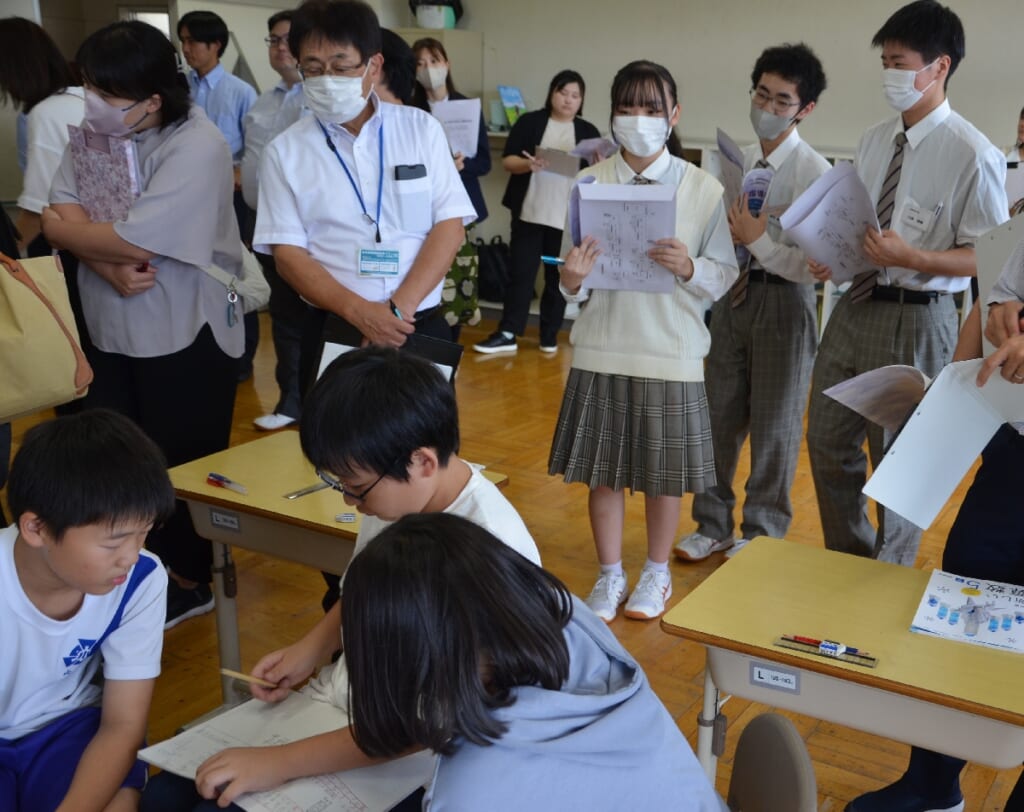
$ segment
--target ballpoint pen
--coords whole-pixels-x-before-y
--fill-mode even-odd
[[[248,492],[246,487],[236,482],[221,474],[210,472],[207,477],[207,484],[232,490],[240,494],[246,495]]]
[[[291,500],[320,491],[330,487],[327,483],[322,482],[318,482],[314,484],[285,494],[282,497]]]
[[[543,263],[551,265],[565,265],[565,260],[557,257],[542,255],[540,258]]]

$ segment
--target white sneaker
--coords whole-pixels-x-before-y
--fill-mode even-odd
[[[736,540],[731,548],[726,551],[725,556],[726,559],[731,559],[749,544],[749,539],[740,538]]]
[[[718,540],[713,539],[697,532],[693,532],[679,541],[674,548],[675,556],[688,561],[702,561],[714,553],[726,550],[733,546],[735,542],[733,538]]]
[[[550,355],[554,354],[558,352],[558,345],[554,344],[550,345],[540,344],[538,349],[543,353]]]
[[[589,608],[599,617],[607,623],[611,623],[615,619],[619,606],[626,600],[627,584],[626,573],[617,574],[602,573],[597,580],[590,594],[585,601]]]
[[[274,413],[263,415],[254,419],[254,425],[259,429],[265,431],[273,431],[283,428],[296,422],[296,418],[291,417],[280,413]]]
[[[641,574],[640,579],[629,598],[624,611],[626,617],[635,619],[648,620],[660,617],[665,611],[665,603],[672,593],[671,573],[664,571],[656,570],[645,567]]]

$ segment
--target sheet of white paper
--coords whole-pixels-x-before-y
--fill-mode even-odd
[[[743,171],[743,156],[742,151],[731,137],[721,128],[717,128],[716,133],[716,139],[719,150],[727,160],[738,167]]]
[[[317,380],[321,376],[327,367],[336,359],[342,355],[358,348],[353,346],[330,342],[324,343],[319,367],[317,373]],[[446,380],[450,380],[454,370],[452,366],[434,362],[435,367],[443,374]]]
[[[609,289],[664,293],[671,292],[676,284],[674,276],[647,256],[647,252],[656,240],[674,236],[676,220],[676,190],[675,186],[600,184],[578,185],[580,230],[583,235],[597,238],[601,253],[582,286],[592,289]]]
[[[596,183],[596,178],[591,175],[587,175],[578,179],[574,184],[570,192],[568,208],[568,227],[571,246],[578,246],[582,240],[582,236],[580,228],[580,189],[586,185]]]
[[[580,140],[568,154],[592,163],[609,158],[618,151],[619,147],[617,143],[609,138],[599,137]]]
[[[794,201],[780,219],[780,225],[810,258],[831,268],[833,282],[838,285],[851,280],[858,273],[876,267],[865,255],[862,248],[865,233],[868,228],[878,230],[879,226],[873,202],[852,164],[842,163],[835,166],[820,177]]]
[[[1003,423],[1024,420],[1024,402],[1020,388],[995,375],[980,390],[974,382],[982,361],[976,359],[949,364],[932,383],[925,396],[863,489],[864,493],[923,529],[927,529],[990,439]]]
[[[481,114],[481,101],[477,98],[458,100],[448,100],[435,103],[431,111],[444,128],[452,153],[460,153],[467,158],[475,157],[478,149]]]
[[[536,147],[535,157],[547,162],[547,166],[543,171],[575,179],[580,170],[580,159],[565,151],[540,147]]]
[[[867,419],[893,433],[897,431],[913,408],[922,400],[930,380],[926,375],[912,366],[892,365],[875,369],[841,382],[823,391],[828,396],[851,409]]]
[[[1024,196],[1024,166],[1018,165],[1017,167],[1009,168],[1007,170],[1005,186],[1008,200],[1008,205],[1012,206]]]
[[[206,721],[170,739],[140,751],[139,757],[151,764],[188,778],[194,778],[199,765],[209,757],[228,747],[252,747],[282,744],[345,727],[348,723],[347,714],[339,708],[294,692],[285,700],[275,705],[253,699]],[[433,773],[436,757],[428,752],[421,752],[387,764],[339,773],[295,780],[270,791],[245,794],[235,802],[249,812],[279,812],[283,810],[331,810],[335,812],[386,810],[429,780]]]

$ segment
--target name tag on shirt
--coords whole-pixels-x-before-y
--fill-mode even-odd
[[[372,247],[359,248],[358,261],[359,275],[363,277],[396,277],[399,272],[400,253],[398,249],[389,247],[383,244],[376,244]]]
[[[934,222],[937,215],[941,210],[941,204],[938,205],[934,211],[928,211],[912,201],[907,201],[904,207],[902,218],[903,223],[909,227],[922,232],[926,232],[930,230]]]

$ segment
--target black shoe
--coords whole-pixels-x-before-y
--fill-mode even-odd
[[[495,332],[485,340],[474,345],[473,348],[476,352],[487,354],[502,353],[513,353],[517,352],[517,343],[515,337],[507,338],[500,330]]]
[[[893,784],[878,790],[861,795],[846,806],[845,812],[963,812],[965,806],[962,795],[958,792],[952,797],[930,801],[920,797],[915,790],[909,787],[902,781],[898,781]]]
[[[208,613],[214,609],[215,602],[209,584],[200,584],[192,589],[184,589],[174,579],[170,579],[168,583],[165,630],[171,629],[186,619]]]

